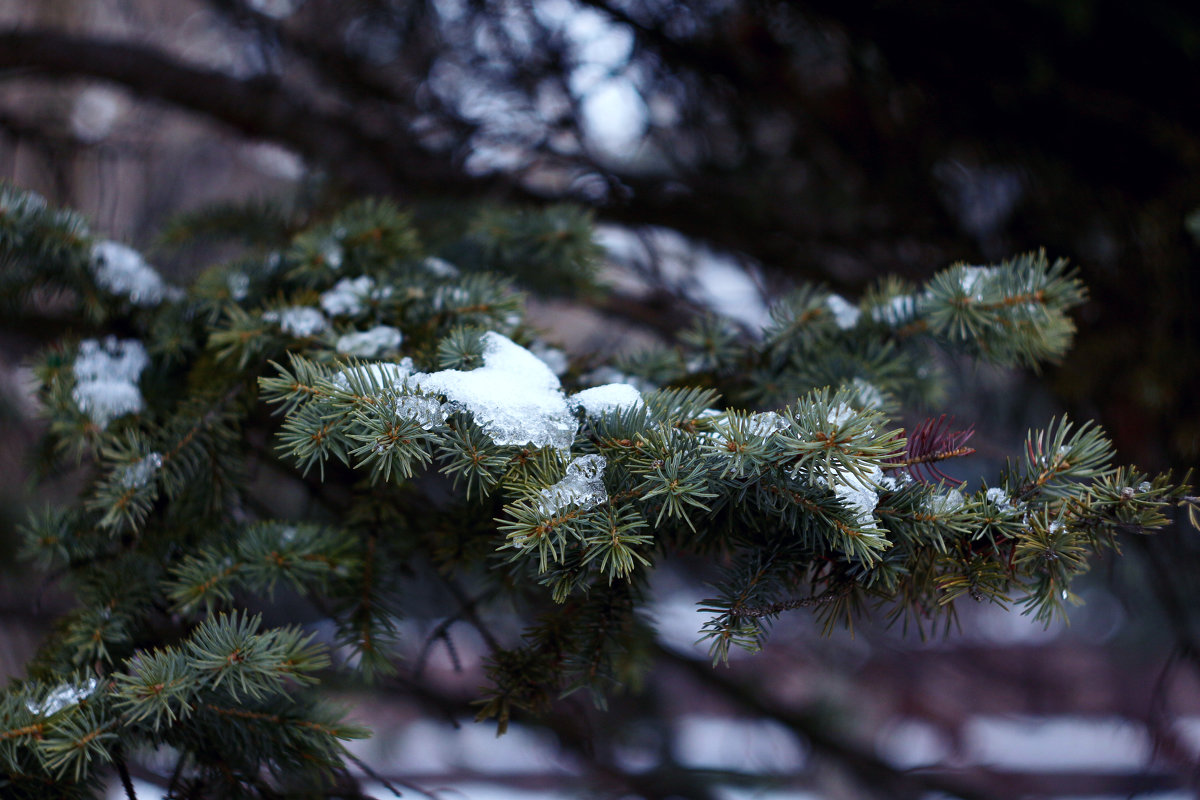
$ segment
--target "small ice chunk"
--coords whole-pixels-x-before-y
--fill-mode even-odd
[[[243,272],[234,272],[227,276],[226,283],[232,299],[239,302],[245,299],[248,295],[250,280],[249,276]]]
[[[441,278],[454,278],[459,276],[460,272],[456,266],[446,260],[433,256],[425,258],[421,265],[432,275]]]
[[[911,295],[900,295],[891,298],[887,303],[871,308],[871,316],[875,321],[885,323],[894,327],[906,325],[915,319],[917,312],[917,300]]]
[[[330,316],[349,315],[359,314],[364,310],[366,301],[383,299],[392,295],[391,286],[376,287],[375,282],[371,277],[363,275],[356,278],[343,278],[331,289],[322,294],[320,300],[321,305]]]
[[[413,377],[421,389],[445,395],[449,401],[458,403],[473,415],[477,425],[499,445],[532,445],[536,447],[550,446],[564,452],[569,451],[578,426],[557,378],[549,367],[532,353],[499,333],[490,330],[482,336],[483,366],[471,371],[447,370]]]
[[[407,379],[414,374],[414,366],[411,358],[405,357],[399,362],[375,362],[345,369],[331,380],[335,386],[346,391],[351,391],[350,376],[368,386],[374,383],[385,393],[400,394],[404,387]]]
[[[33,714],[44,717],[50,716],[70,706],[76,705],[91,695],[99,685],[98,678],[91,678],[82,685],[68,684],[60,684],[50,691],[41,702],[27,701],[27,709]]]
[[[826,306],[833,315],[836,323],[840,329],[847,330],[855,327],[861,315],[860,309],[838,294],[830,294],[826,300]]]
[[[878,481],[880,487],[888,491],[895,492],[899,491],[908,485],[914,482],[913,478],[907,473],[902,472],[894,476],[885,476]]]
[[[644,407],[644,402],[638,389],[632,385],[621,383],[612,383],[583,390],[571,396],[570,401],[571,406],[582,407],[588,417],[597,417],[611,411]]]
[[[937,493],[931,496],[928,500],[928,508],[935,514],[949,514],[955,511],[964,505],[964,498],[961,492],[956,489],[951,489],[944,493]]]
[[[860,377],[855,377],[852,384],[856,391],[856,398],[858,402],[863,408],[870,409],[877,409],[883,407],[884,399],[882,392],[871,383]]]
[[[782,416],[774,411],[755,413],[749,419],[749,423],[746,430],[748,434],[762,437],[766,437],[788,428],[790,423]]]
[[[1152,488],[1151,482],[1144,481],[1138,484],[1137,490],[1142,493],[1149,492]]]
[[[1016,509],[1011,499],[1002,487],[991,487],[985,493],[985,497],[987,501],[995,505],[1000,512],[1010,512]]]
[[[299,338],[311,337],[325,330],[328,326],[328,322],[324,315],[317,309],[301,306],[295,306],[277,311],[265,311],[262,316],[264,320],[278,323],[279,327],[285,332]]]
[[[579,510],[589,510],[607,501],[608,497],[603,481],[603,475],[607,460],[601,455],[592,454],[575,458],[567,467],[566,474],[562,480],[550,487],[540,491],[540,500],[537,507],[540,512],[547,515],[555,515],[573,505]]]
[[[441,403],[437,398],[418,395],[405,395],[397,397],[394,401],[394,411],[397,417],[413,420],[425,430],[430,430],[434,427],[444,423],[449,413],[448,404]]]
[[[168,289],[158,272],[148,264],[137,251],[121,243],[109,240],[102,240],[93,245],[90,267],[97,285],[113,294],[125,296],[136,306],[151,306],[159,304],[168,294]]]
[[[121,484],[128,489],[134,489],[144,487],[162,466],[163,458],[159,452],[152,452],[122,471]]]
[[[149,363],[149,358],[143,345],[137,340],[118,340],[110,335],[103,342],[93,339],[81,341],[73,369],[76,384],[72,391],[72,397],[79,409],[101,428],[105,428],[111,420],[129,413],[140,412],[144,407],[144,401],[137,383],[141,373]]]
[[[399,330],[390,326],[381,325],[364,332],[354,332],[343,335],[338,338],[335,347],[338,352],[350,356],[365,358],[375,357],[382,351],[397,349],[404,338]]]
[[[535,355],[549,366],[556,376],[561,376],[567,371],[569,364],[567,356],[562,350],[552,347],[540,342],[536,342],[528,349]]]

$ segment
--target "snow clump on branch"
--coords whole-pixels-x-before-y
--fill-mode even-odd
[[[149,356],[139,340],[118,340],[112,335],[103,340],[89,339],[80,343],[73,369],[75,380],[72,397],[79,409],[103,430],[114,419],[129,413],[140,412],[144,407],[144,400],[137,383],[142,372],[149,365]]]
[[[179,292],[168,287],[155,269],[149,265],[137,251],[121,243],[104,239],[94,244],[91,256],[90,268],[98,286],[113,294],[127,297],[136,306],[157,306],[166,297],[173,296]]]
[[[334,348],[341,354],[354,357],[369,358],[376,357],[380,352],[397,349],[403,340],[403,336],[397,328],[384,325],[380,325],[363,332],[352,332],[339,337]]]
[[[587,417],[597,417],[609,412],[632,408],[637,409],[644,407],[644,402],[637,388],[625,383],[612,383],[583,390],[571,396],[570,401],[572,406],[581,407]]]

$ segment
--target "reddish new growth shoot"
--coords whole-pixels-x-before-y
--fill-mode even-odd
[[[942,481],[956,484],[961,483],[942,472],[936,465],[940,461],[973,454],[975,449],[965,445],[975,432],[973,426],[963,430],[953,429],[953,418],[943,414],[940,418],[928,418],[908,434],[905,453],[883,466],[885,470],[906,469],[914,479],[927,483]]]

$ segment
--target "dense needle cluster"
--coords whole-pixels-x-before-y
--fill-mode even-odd
[[[239,260],[210,267],[185,292],[169,288],[136,251],[93,239],[84,221],[14,187],[0,187],[0,298],[30,314],[50,291],[90,321],[45,352],[37,367],[47,419],[47,473],[83,462],[89,476],[77,503],[39,513],[25,527],[25,556],[66,576],[78,601],[21,680],[0,696],[0,761],[5,797],[90,796],[105,770],[136,748],[171,747],[178,781],[198,793],[274,796],[344,769],[340,740],[366,734],[321,702],[318,681],[336,671],[369,679],[401,669],[393,650],[407,585],[433,575],[469,584],[475,596],[516,611],[525,633],[492,645],[480,715],[505,725],[512,714],[543,712],[566,690],[587,689],[598,699],[637,676],[637,641],[653,635],[639,611],[652,568],[681,553],[719,564],[724,575],[696,618],[717,662],[733,647],[759,648],[771,622],[788,609],[811,608],[830,627],[875,612],[925,628],[950,616],[960,598],[1015,604],[1044,621],[1063,610],[1092,553],[1162,526],[1188,487],[1112,463],[1112,447],[1095,425],[1053,420],[975,491],[946,481],[937,464],[967,452],[970,432],[931,417],[908,432],[893,420],[904,410],[929,409],[941,384],[930,353],[935,346],[998,364],[1033,366],[1066,353],[1083,288],[1065,264],[1035,253],[989,267],[949,266],[922,287],[885,279],[856,302],[808,285],[777,301],[767,328],[756,336],[717,316],[702,316],[671,345],[608,365],[576,364],[538,339],[514,280],[551,294],[588,290],[597,254],[586,218],[569,208],[517,213],[489,210],[456,225],[426,226],[388,203],[363,202],[311,223],[276,226]],[[265,627],[257,613],[279,586],[308,599],[330,625]],[[279,508],[250,487],[264,472],[305,487],[311,500],[303,509]]]

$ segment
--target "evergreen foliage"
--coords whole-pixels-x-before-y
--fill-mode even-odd
[[[965,599],[1009,605],[1046,622],[1076,600],[1070,583],[1122,536],[1161,529],[1175,503],[1195,503],[1185,483],[1115,465],[1109,440],[1093,424],[1054,419],[975,492],[947,481],[937,464],[969,452],[969,432],[933,416],[906,435],[898,414],[935,405],[942,385],[932,347],[998,364],[1035,367],[1066,354],[1084,287],[1066,264],[1034,252],[991,267],[952,265],[921,286],[883,280],[856,304],[811,285],[780,299],[759,339],[714,316],[701,316],[672,346],[623,360],[616,384],[569,364],[560,379],[530,352],[543,344],[525,317],[518,284],[553,292],[591,291],[597,253],[586,217],[571,209],[480,212],[470,219],[425,221],[386,202],[366,201],[304,223],[264,204],[261,237],[228,208],[180,221],[170,237],[214,233],[227,223],[257,250],[206,271],[185,291],[165,286],[131,249],[103,272],[86,222],[14,187],[0,187],[0,297],[14,313],[38,314],[50,301],[84,320],[36,364],[47,421],[44,475],[84,463],[87,476],[77,503],[35,514],[24,529],[24,554],[41,568],[64,575],[78,600],[21,679],[0,696],[0,767],[5,797],[93,797],[100,777],[135,749],[170,748],[189,796],[299,796],[345,769],[342,741],[367,734],[320,699],[319,681],[344,672],[370,679],[396,671],[395,643],[407,576],[424,569],[470,582],[478,603],[504,603],[526,626],[519,640],[493,642],[479,715],[504,727],[514,715],[544,713],[562,693],[585,689],[600,703],[616,688],[636,683],[653,632],[641,610],[651,569],[671,556],[696,555],[721,572],[698,623],[717,663],[735,646],[756,650],[784,611],[810,607],[829,630],[869,611],[925,629],[953,622],[955,605]],[[264,626],[256,610],[280,587],[308,601],[334,632]],[[268,469],[305,485],[311,503],[282,512],[252,491],[251,476]]]

